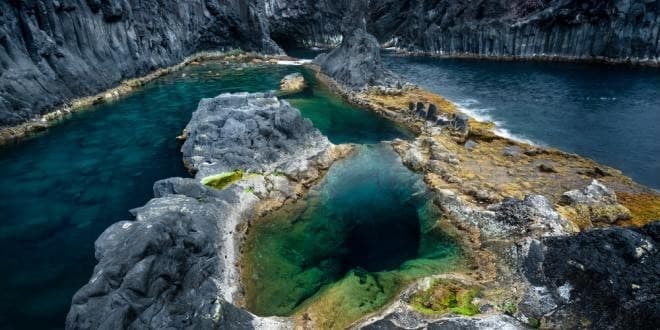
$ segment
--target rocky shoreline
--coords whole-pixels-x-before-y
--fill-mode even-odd
[[[270,94],[222,94],[214,99],[203,99],[186,129],[187,137],[182,149],[185,164],[195,175],[195,179],[171,178],[156,182],[154,186],[154,199],[144,206],[131,211],[135,217],[135,221],[121,221],[108,228],[96,242],[96,256],[99,262],[89,283],[75,294],[66,324],[66,329],[192,327],[290,328],[290,321],[278,318],[260,318],[234,306],[240,296],[238,260],[241,241],[250,221],[302,197],[307,188],[320,179],[333,162],[348,155],[353,147],[333,145],[294,108]],[[240,176],[224,181],[230,172],[239,172]]]
[[[94,106],[113,101],[130,94],[146,84],[166,75],[180,70],[187,66],[198,64],[205,61],[218,61],[226,63],[277,63],[277,61],[292,60],[292,58],[284,55],[267,55],[236,50],[227,52],[201,52],[188,57],[179,63],[169,67],[158,69],[144,76],[120,82],[118,86],[90,96],[85,96],[69,101],[47,113],[29,121],[13,126],[0,127],[0,146],[12,144],[39,133],[60,122],[73,113],[84,111]]]
[[[625,328],[631,324],[644,329],[658,323],[660,316],[656,308],[660,294],[652,285],[659,280],[651,265],[657,264],[657,251],[660,196],[656,191],[635,183],[620,172],[576,155],[509,140],[495,134],[493,124],[478,122],[464,115],[451,103],[436,95],[404,82],[357,86],[339,82],[324,67],[324,57],[319,57],[312,68],[320,79],[348,101],[406,126],[419,134],[415,141],[394,141],[393,145],[407,167],[423,174],[428,188],[436,194],[434,202],[444,213],[439,225],[460,238],[474,264],[470,272],[443,274],[431,279],[423,279],[406,290],[391,307],[377,315],[356,323],[355,328],[384,329],[436,327],[491,327],[512,329],[530,327],[555,328]],[[432,308],[446,298],[448,284],[442,279],[461,280],[451,286],[480,288],[478,298],[472,301],[480,315],[469,317],[455,315],[449,316]],[[433,298],[421,310],[414,305],[414,295],[429,291]],[[607,292],[605,283],[617,283],[617,291]],[[634,275],[618,269],[634,269]]]
[[[378,45],[370,42],[370,47],[357,47],[325,55],[309,66],[329,88],[352,103],[405,126],[419,135],[414,141],[395,140],[392,144],[410,170],[421,172],[443,215],[439,226],[460,239],[473,265],[469,271],[444,274],[419,280],[402,293],[394,303],[376,315],[368,316],[353,325],[357,328],[378,329],[450,326],[520,328],[535,326],[554,328],[569,324],[576,327],[616,326],[636,321],[640,327],[655,321],[658,313],[652,309],[658,296],[651,286],[654,276],[645,265],[657,261],[657,212],[648,209],[660,202],[658,193],[633,182],[618,171],[579,156],[508,140],[493,133],[494,125],[476,121],[460,113],[454,105],[439,96],[402,81],[387,72],[348,86],[327,75],[323,61],[334,56],[337,64],[343,56],[355,56],[354,50],[377,51]],[[77,293],[67,321],[67,328],[95,328],[103,321],[108,325],[124,325],[151,320],[142,326],[159,326],[184,319],[198,325],[291,328],[299,318],[259,318],[235,306],[241,304],[238,263],[241,240],[249,221],[302,197],[307,188],[320,179],[332,162],[349,154],[350,146],[333,146],[317,132],[312,134],[297,112],[268,94],[240,94],[203,100],[184,133],[184,162],[197,179],[170,178],[154,184],[155,199],[134,211],[137,222],[121,222],[108,229],[97,241],[97,257],[101,260],[89,284]],[[458,287],[479,287],[479,294],[474,304],[479,311],[478,316],[424,314],[411,303],[421,291],[443,292],[446,279]],[[159,237],[152,227],[172,233],[171,218],[190,219],[194,227],[181,229],[178,221],[174,234],[185,242],[191,234],[216,223],[216,234],[195,239],[203,258],[217,259],[212,264],[189,262],[198,259],[199,251],[182,259],[176,243],[157,252],[155,258],[144,258],[143,248],[125,249],[129,241],[141,241],[145,237]],[[276,154],[255,125],[248,123],[255,113],[278,107],[286,109],[291,119],[274,121],[296,127],[275,128],[303,134],[295,140],[317,141],[314,148],[286,147]],[[621,311],[602,304],[585,305],[579,301],[596,301],[603,293],[602,288],[574,282],[585,276],[627,282],[616,294],[617,304],[638,307],[631,318],[615,318]],[[597,260],[610,259],[607,240],[593,238],[602,236],[631,248],[620,253],[618,265],[639,270],[623,280]],[[160,273],[172,274],[171,264],[177,269],[221,269],[190,279],[185,271],[164,287],[151,275]],[[164,293],[174,284],[207,288],[204,292],[181,296]],[[151,298],[136,303],[123,292],[130,289],[145,293]],[[119,295],[129,309],[109,308],[107,304]],[[575,259],[558,260],[578,247],[583,253]],[[642,226],[649,223],[644,229],[600,228],[614,226]],[[376,59],[374,70],[383,70],[378,57],[356,56]],[[362,68],[363,63],[353,62],[344,69]],[[358,31],[350,32],[360,40],[370,40]],[[351,73],[329,70],[351,80]],[[171,313],[153,314],[167,305]],[[305,325],[313,324],[314,315],[307,315]],[[135,319],[135,305],[143,316]],[[137,228],[134,234],[126,234],[127,228]],[[187,317],[174,311],[181,307]],[[111,310],[111,317],[99,317]],[[207,303],[197,302],[197,294]],[[350,44],[354,37],[343,38]],[[220,113],[215,109],[234,110]]]

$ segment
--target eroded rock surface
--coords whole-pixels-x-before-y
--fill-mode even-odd
[[[76,293],[66,323],[67,329],[170,328],[216,329],[221,328],[288,328],[289,321],[273,318],[259,318],[233,305],[240,294],[237,261],[240,242],[247,222],[263,212],[270,211],[302,196],[306,184],[318,179],[331,163],[348,152],[348,148],[334,146],[290,105],[269,95],[245,94],[225,94],[215,98],[203,100],[187,128],[189,136],[182,149],[187,166],[197,173],[197,179],[171,178],[157,182],[154,186],[154,198],[144,206],[133,210],[135,220],[118,222],[107,229],[96,241],[96,257],[99,262],[89,283]],[[198,180],[204,176],[238,168],[254,173],[221,190],[205,186]],[[278,170],[284,175],[267,172]]]
[[[244,93],[240,94],[224,94],[214,98],[202,100],[185,130],[189,136],[182,148],[184,164],[200,178],[220,173],[238,170],[259,173],[282,172],[298,179],[303,179],[303,173],[318,162],[329,164],[326,153],[331,147],[329,140],[314,128],[310,120],[303,118],[297,109],[271,95],[258,93],[254,94]]]

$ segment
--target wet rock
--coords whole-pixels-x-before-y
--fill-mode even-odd
[[[296,93],[302,91],[306,86],[306,81],[301,73],[293,73],[286,76],[281,80],[280,85],[280,90],[286,93]]]
[[[416,105],[416,112],[417,116],[421,118],[425,118],[426,116],[426,112],[424,103],[420,102],[419,101]]]

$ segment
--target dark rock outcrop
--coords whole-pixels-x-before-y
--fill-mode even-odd
[[[217,191],[206,187],[191,179],[170,180],[156,183],[156,187],[171,186],[170,192],[158,189],[156,198],[144,206],[132,211],[137,221],[122,221],[111,226],[95,241],[96,257],[99,262],[89,283],[74,296],[66,324],[68,329],[185,328],[201,328],[206,329],[235,326],[250,327],[253,316],[232,306],[219,295],[220,289],[217,284],[224,270],[220,261],[223,252],[219,242],[219,228],[223,225],[230,210],[225,201],[238,199],[239,189]],[[196,193],[184,195],[190,188],[194,187]]]
[[[536,57],[571,59],[608,59],[614,61],[647,62],[657,65],[660,60],[660,45],[657,38],[660,28],[660,0],[552,0],[548,1],[530,0],[441,1],[435,0],[377,0],[371,2],[369,21],[370,30],[382,43],[409,51],[454,56],[517,57],[523,58]]]
[[[393,74],[384,68],[380,54],[380,46],[375,37],[366,32],[366,25],[367,1],[350,1],[345,5],[346,15],[342,21],[341,30],[343,38],[341,44],[331,52],[319,55],[313,62],[321,67],[321,71],[345,87],[352,89],[360,89],[368,86],[377,85],[389,86],[396,83]]]
[[[287,103],[265,94],[224,94],[216,98],[203,100],[187,128],[190,134],[182,150],[188,167],[197,173],[197,179],[171,178],[154,183],[154,198],[146,205],[132,211],[136,220],[118,222],[107,229],[96,241],[96,257],[99,261],[89,282],[75,294],[66,323],[67,329],[242,329],[283,327],[287,321],[257,317],[232,305],[239,293],[237,261],[240,242],[246,222],[257,216],[257,211],[300,197],[302,181],[318,179],[322,169],[329,167],[336,156],[336,147]],[[237,168],[254,171],[279,170],[285,175],[252,175],[221,190],[208,187],[198,182],[202,177]]]
[[[342,1],[330,0],[318,0],[314,1],[302,0],[264,0],[265,11],[269,24],[272,39],[285,49],[296,48],[323,47],[331,47],[337,45],[341,40],[341,22],[345,12]]]
[[[565,328],[584,327],[582,320],[589,319],[589,328],[600,329],[652,329],[660,323],[660,289],[657,284],[660,280],[660,255],[657,250],[660,239],[660,222],[656,222],[639,229],[618,228],[596,229],[586,231],[574,236],[562,236],[547,238],[541,244],[531,249],[526,262],[526,275],[533,285],[547,287],[557,305],[556,309],[542,320],[545,325]]]

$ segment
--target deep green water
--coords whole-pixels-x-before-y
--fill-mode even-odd
[[[387,144],[361,145],[355,155],[333,166],[322,181],[302,200],[258,221],[251,229],[245,246],[243,279],[246,287],[248,309],[260,315],[289,315],[308,298],[321,299],[327,294],[341,295],[342,305],[335,307],[340,317],[374,311],[392,299],[404,283],[413,278],[437,273],[450,268],[459,258],[459,248],[437,227],[438,213],[432,206],[426,188],[419,175],[413,173],[403,166],[397,154]],[[371,279],[354,281],[355,277],[367,277]]]
[[[188,67],[182,71],[157,80],[135,93],[112,103],[95,107],[89,111],[79,113],[41,135],[0,151],[0,258],[4,261],[0,278],[0,329],[39,329],[62,328],[72,295],[88,281],[95,263],[93,243],[103,230],[116,221],[131,218],[128,210],[142,205],[152,197],[152,186],[155,181],[171,176],[187,176],[181,164],[180,144],[174,139],[186,125],[201,98],[214,96],[223,92],[262,91],[277,89],[280,79],[286,74],[304,69],[296,67],[229,68],[219,64]],[[406,132],[371,113],[354,109],[328,94],[313,83],[312,89],[289,98],[333,142],[371,143],[406,136]]]

